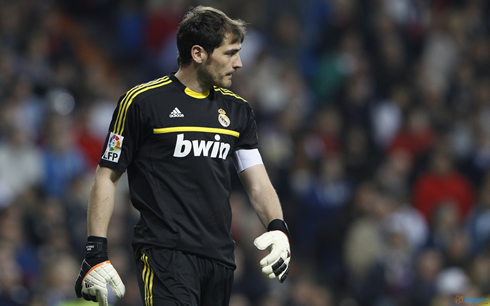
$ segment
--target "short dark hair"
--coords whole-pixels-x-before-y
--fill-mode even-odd
[[[242,43],[244,39],[246,31],[245,23],[239,19],[232,19],[220,10],[210,7],[198,6],[189,10],[185,16],[179,26],[177,36],[177,45],[179,54],[177,60],[179,66],[185,66],[191,63],[192,59],[191,54],[191,48],[195,45],[201,46],[207,53],[211,53],[217,48],[223,44],[226,35],[231,35],[232,43]]]

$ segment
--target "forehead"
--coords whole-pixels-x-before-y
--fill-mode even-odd
[[[223,40],[223,43],[218,47],[215,50],[225,51],[235,49],[240,50],[241,48],[241,43],[237,40],[235,40],[233,36],[229,34],[226,34]]]

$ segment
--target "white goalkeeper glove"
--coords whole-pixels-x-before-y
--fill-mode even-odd
[[[270,253],[259,262],[262,268],[262,273],[270,279],[277,277],[280,283],[284,282],[290,270],[290,258],[291,256],[289,240],[289,232],[286,223],[279,219],[275,219],[269,224],[267,232],[255,239],[254,244],[260,250],[269,249]]]
[[[108,295],[107,284],[111,285],[114,295],[118,298],[122,298],[125,293],[125,287],[120,277],[108,259],[107,254],[107,238],[90,236],[86,245],[86,256],[82,263],[80,273],[75,284],[75,291],[78,298],[82,297],[86,300],[96,302],[98,302],[99,306],[108,306]]]

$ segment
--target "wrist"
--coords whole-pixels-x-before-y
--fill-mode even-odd
[[[92,266],[104,261],[108,261],[108,250],[107,252],[108,247],[107,238],[103,237],[94,236],[90,236],[87,238],[85,258],[88,264]]]
[[[107,244],[107,240],[108,241],[106,237],[96,236],[88,236],[87,241],[88,242],[98,242]]]
[[[289,240],[290,233],[289,235],[289,230],[287,225],[286,222],[280,219],[275,219],[271,221],[267,227],[267,231],[271,231],[278,230],[284,233],[285,233]]]

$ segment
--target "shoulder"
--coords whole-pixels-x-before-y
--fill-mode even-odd
[[[214,87],[215,94],[219,97],[221,97],[227,101],[228,101],[243,105],[247,107],[250,107],[247,100],[236,94],[230,90],[223,88],[218,87]]]
[[[130,104],[137,103],[144,99],[152,96],[166,91],[172,87],[168,85],[173,81],[167,76],[162,77],[136,86],[127,91],[123,96],[120,103],[126,104]]]

